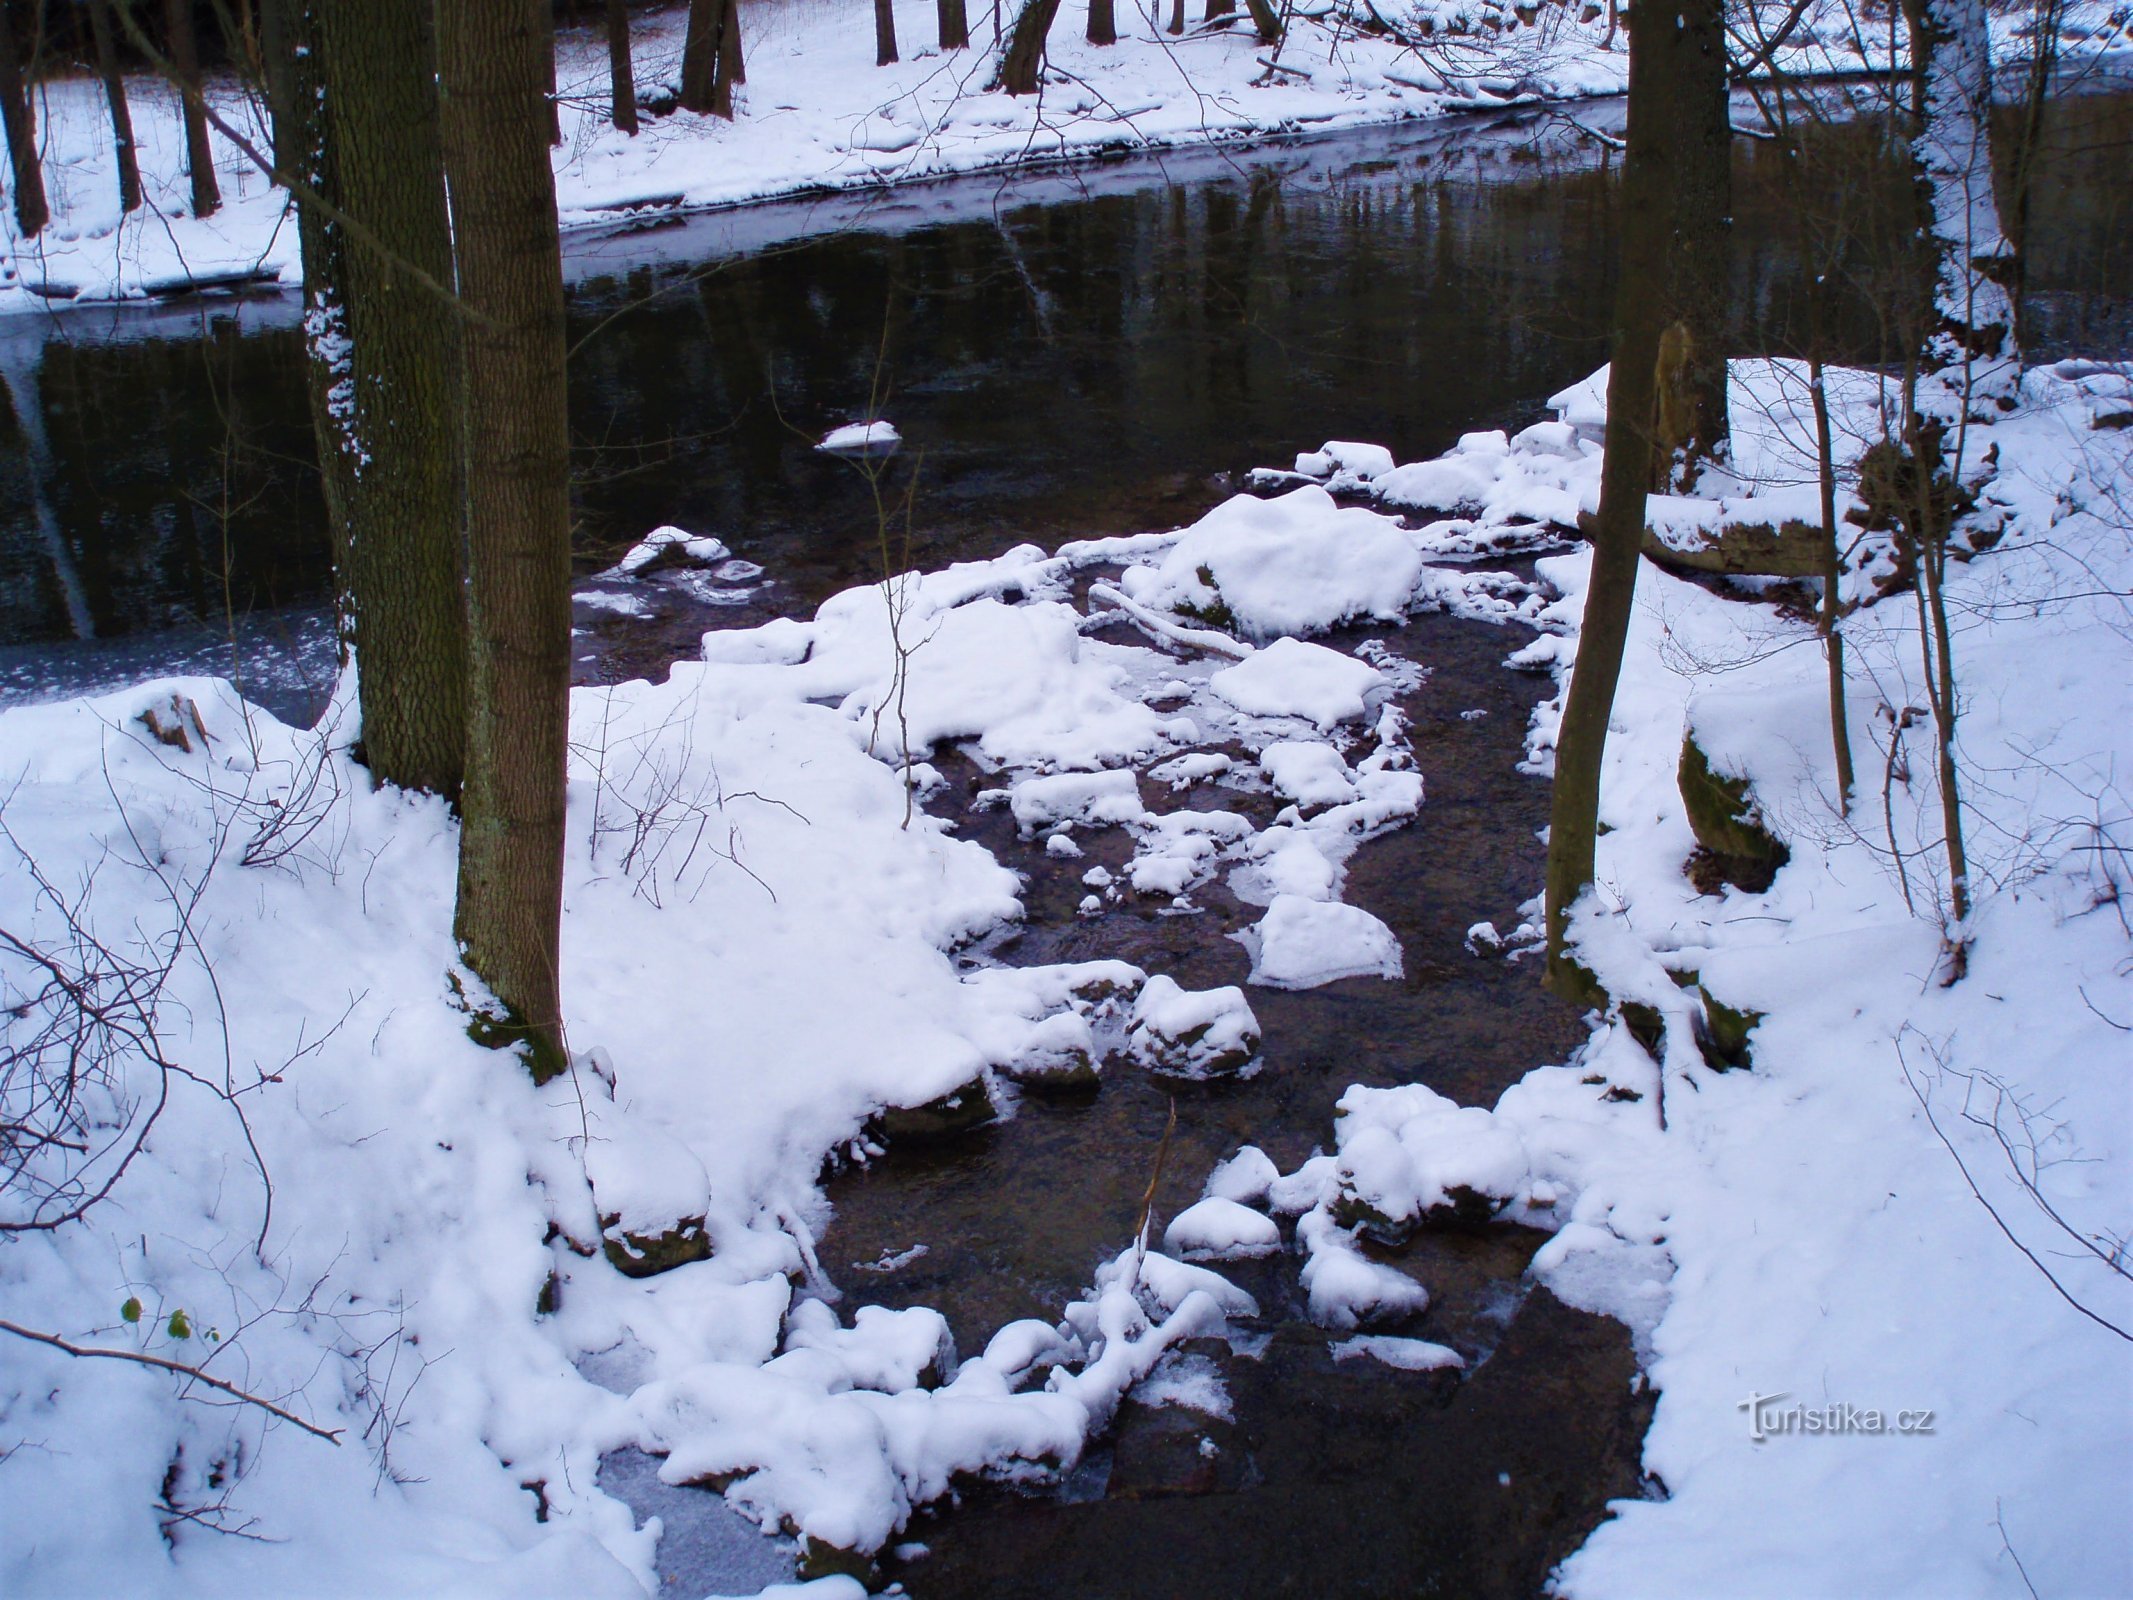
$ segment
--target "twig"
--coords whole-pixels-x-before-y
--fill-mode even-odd
[[[343,1430],[321,1428],[275,1403],[241,1389],[194,1366],[143,1352],[78,1345],[58,1336],[25,1327],[0,1317],[0,1330],[59,1350],[72,1356],[121,1360],[173,1372],[226,1393],[238,1400],[259,1408],[337,1446]]]

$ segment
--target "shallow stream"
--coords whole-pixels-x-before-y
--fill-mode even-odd
[[[1532,422],[1546,397],[1603,361],[1614,243],[1608,146],[1550,112],[1517,116],[738,212],[572,242],[572,408],[581,577],[580,681],[662,674],[707,628],[796,613],[881,571],[1187,522],[1232,491],[1239,473],[1337,438],[1372,440],[1416,460],[1472,429]],[[1466,1376],[1339,1361],[1300,1310],[1294,1255],[1233,1270],[1265,1310],[1256,1357],[1199,1350],[1223,1374],[1231,1417],[1128,1403],[1112,1436],[1058,1489],[1028,1496],[981,1488],[916,1525],[886,1571],[918,1596],[1532,1595],[1619,1496],[1648,1492],[1637,1465],[1650,1406],[1622,1326],[1566,1307],[1521,1278],[1538,1236],[1499,1229],[1429,1235],[1393,1254],[1436,1298],[1411,1332],[1461,1350]],[[1509,926],[1540,880],[1546,786],[1514,771],[1528,712],[1547,685],[1502,669],[1526,631],[1426,616],[1385,637],[1431,676],[1402,699],[1428,795],[1419,819],[1359,849],[1345,894],[1397,931],[1406,976],[1250,995],[1266,1037],[1256,1075],[1185,1086],[1116,1064],[1093,1096],[1024,1099],[1013,1118],[939,1144],[905,1144],[828,1182],[836,1217],[819,1254],[848,1301],[940,1307],[968,1353],[1005,1320],[1057,1312],[1129,1238],[1174,1099],[1178,1126],[1156,1188],[1159,1219],[1193,1200],[1213,1163],[1253,1142],[1288,1170],[1329,1139],[1333,1102],[1347,1085],[1419,1081],[1473,1105],[1578,1045],[1581,1020],[1541,994],[1534,969],[1469,952],[1469,924]],[[331,677],[325,554],[291,305],[226,301],[0,323],[0,367],[13,409],[0,428],[0,702],[74,692],[174,669],[239,673],[249,693],[287,715],[307,714]],[[1028,876],[1026,924],[981,953],[1015,965],[1118,956],[1197,988],[1244,981],[1247,957],[1226,935],[1257,913],[1210,889],[1187,916],[1152,902],[1078,916],[1082,871],[1126,857],[1120,835],[1084,835],[1088,858],[1064,863],[1017,839],[1003,813],[964,810],[981,777],[949,753],[934,808]],[[2133,349],[2123,241],[2133,234],[2133,98],[2118,94],[2063,109],[2033,221],[2031,336],[2039,348]],[[1738,142],[1741,349],[1787,354],[1800,318],[1801,279],[1772,146]],[[644,1460],[614,1459],[605,1481],[668,1522],[673,1594],[750,1556],[704,1554],[718,1502],[656,1485]],[[718,534],[744,566],[626,586],[594,576],[658,523]],[[883,479],[886,519],[865,476],[811,448],[825,428],[874,413],[893,418],[908,442]],[[1855,291],[1837,313],[1847,355],[1884,356],[1870,294]],[[1267,799],[1209,788],[1161,802],[1272,814]],[[1579,111],[1603,131],[1619,107]]]

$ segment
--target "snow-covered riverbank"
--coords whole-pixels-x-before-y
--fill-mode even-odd
[[[976,48],[943,54],[933,47],[934,6],[903,0],[895,7],[903,61],[877,68],[869,6],[764,0],[746,7],[748,81],[733,123],[685,112],[649,117],[633,139],[608,124],[605,43],[595,31],[565,31],[557,43],[562,142],[554,153],[560,212],[565,230],[596,228],[782,196],[862,191],[948,175],[1344,129],[1455,112],[1620,93],[1626,80],[1626,44],[1597,5],[1504,6],[1489,0],[1420,0],[1380,10],[1410,42],[1381,30],[1369,6],[1301,5],[1278,55],[1259,43],[1244,15],[1172,37],[1140,5],[1121,6],[1116,46],[1087,45],[1077,15],[1063,13],[1053,31],[1044,92],[1015,99],[987,88],[993,72],[990,18],[974,10]],[[130,89],[146,204],[128,217],[120,213],[109,126],[99,83],[84,75],[40,83],[36,95],[53,223],[32,240],[19,237],[11,210],[0,222],[0,315],[63,302],[142,298],[204,280],[246,279],[292,285],[299,274],[296,231],[286,198],[220,130],[210,133],[225,205],[208,219],[189,217],[177,97],[153,80]],[[1860,38],[1835,9],[1797,30],[1778,58],[1791,73],[1844,72],[1887,65],[1888,41]],[[637,14],[634,58],[640,96],[650,105],[678,82],[684,7]],[[2065,12],[2069,51],[2113,49],[2125,27],[2097,0]],[[258,151],[270,145],[263,108],[233,83],[210,90],[220,116]],[[2009,60],[2026,48],[2010,14],[2000,46]],[[1772,4],[1771,25],[1792,8]]]
[[[1095,830],[1124,830],[1130,865],[1087,875],[1093,905],[1132,895],[1183,908],[1216,875],[1255,906],[1254,986],[1399,972],[1398,941],[1341,893],[1350,852],[1427,802],[1390,690],[1409,676],[1398,619],[1438,608],[1502,626],[1506,656],[1560,673],[1574,657],[1583,555],[1544,555],[1537,586],[1474,560],[1553,544],[1597,489],[1595,386],[1565,393],[1562,418],[1402,468],[1374,447],[1333,446],[1296,466],[1381,506],[1340,505],[1319,485],[1229,502],[1189,529],[1010,554],[835,597],[812,618],[717,633],[664,684],[576,691],[564,968],[575,1072],[544,1089],[466,1038],[447,983],[454,827],[441,804],[370,792],[339,725],[286,729],[204,678],[0,714],[10,1047],[59,1022],[37,1062],[64,1065],[82,1013],[48,978],[96,979],[105,1076],[81,1081],[80,1115],[9,1184],[10,1223],[114,1179],[85,1223],[18,1235],[0,1257],[0,1316],[87,1347],[181,1360],[341,1436],[336,1446],[161,1370],[8,1340],[0,1565],[8,1592],[640,1593],[657,1537],[597,1486],[601,1454],[634,1445],[830,1554],[876,1550],[958,1474],[1056,1471],[1179,1340],[1247,1333],[1258,1309],[1220,1274],[1220,1256],[1285,1237],[1320,1321],[1401,1328],[1429,1287],[1363,1254],[1354,1234],[1477,1206],[1556,1231],[1532,1271],[1565,1299],[1629,1321],[1661,1393],[1646,1460],[1669,1497],[1625,1504],[1563,1572],[1570,1594],[2006,1593],[2123,1592],[2133,1572],[2110,1510],[2133,1448],[2126,1344],[2068,1302],[2128,1327],[2122,1251],[2133,1207],[2125,1028],[2133,1019],[2124,773],[2133,762],[2129,374],[2072,362],[2029,376],[2023,410],[1987,431],[2003,538],[1954,579],[1980,907],[1969,977],[1936,987],[1930,766],[1921,731],[1883,758],[1919,649],[1908,596],[1850,617],[1857,826],[1832,807],[1820,657],[1806,623],[1647,569],[1609,760],[1599,906],[1580,932],[1593,967],[1637,1012],[1481,1109],[1414,1087],[1345,1095],[1329,1152],[1286,1174],[1243,1152],[1159,1255],[1126,1250],[1062,1319],[1032,1315],[961,1360],[940,1316],[829,1303],[838,1264],[816,1260],[824,1156],[954,1122],[1046,1075],[1248,1069],[1252,988],[1194,991],[1116,960],[1017,970],[950,954],[1019,913],[1017,878],[906,797],[935,793],[929,749],[952,740],[997,777],[986,797],[1063,858]],[[1768,892],[1695,894],[1676,768],[1685,723],[1792,850]],[[1797,492],[1803,427],[1790,367],[1740,365],[1742,489]],[[1748,1070],[1716,1071],[1693,1040],[1690,977],[1733,1013],[1755,1013]],[[1903,1436],[1782,1432],[1793,1406],[1933,1417]],[[1289,802],[1272,826],[1177,803],[1175,786],[1205,778]],[[1301,636],[1369,618],[1388,630],[1353,656]],[[1864,433],[1875,385],[1839,384],[1840,422]],[[43,1116],[16,1059],[9,1119]],[[1545,707],[1528,744],[1544,770],[1553,730]],[[1525,937],[1476,929],[1480,961]]]

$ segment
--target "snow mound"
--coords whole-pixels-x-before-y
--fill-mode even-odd
[[[1329,731],[1341,722],[1362,719],[1368,697],[1386,687],[1386,679],[1377,669],[1333,650],[1291,638],[1280,638],[1236,665],[1215,672],[1209,684],[1215,694],[1249,716],[1302,717]]]
[[[1488,1110],[1461,1106],[1419,1083],[1387,1089],[1351,1087],[1336,1104],[1336,1130],[1342,1199],[1374,1228],[1395,1229],[1432,1217],[1458,1215],[1464,1220],[1483,1220],[1509,1205],[1529,1179],[1530,1160],[1517,1130]]]
[[[1248,982],[1274,988],[1308,989],[1348,977],[1371,976],[1396,980],[1403,975],[1402,953],[1397,938],[1382,921],[1359,907],[1284,893],[1276,895],[1258,924],[1234,936],[1246,945],[1253,958]]]
[[[1197,1080],[1236,1072],[1249,1064],[1256,1054],[1262,1033],[1242,990],[1232,985],[1204,991],[1187,991],[1166,975],[1149,977],[1134,1007],[1128,1038],[1133,1057],[1151,1070]]]
[[[877,419],[846,424],[830,430],[815,446],[816,450],[824,453],[861,456],[884,455],[894,452],[902,443],[899,431],[887,421]]]
[[[1394,519],[1364,508],[1340,508],[1323,487],[1306,486],[1269,501],[1246,495],[1231,498],[1185,531],[1156,565],[1127,567],[1119,580],[1125,595],[1143,606],[1226,624],[1252,639],[1321,632],[1357,617],[1402,618],[1422,567],[1415,545]]]
[[[1232,1200],[1210,1197],[1193,1204],[1174,1218],[1164,1232],[1164,1248],[1192,1260],[1222,1260],[1248,1258],[1278,1253],[1281,1248],[1279,1228],[1270,1217]]]
[[[608,579],[640,576],[661,566],[683,562],[706,566],[725,561],[731,554],[729,547],[716,537],[694,535],[679,527],[668,525],[654,529],[628,551],[616,565],[598,576]]]

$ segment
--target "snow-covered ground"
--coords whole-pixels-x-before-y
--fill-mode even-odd
[[[1265,915],[1251,936],[1257,984],[1399,971],[1391,930],[1340,898],[1349,853],[1425,803],[1390,690],[1411,672],[1394,632],[1351,656],[1301,636],[1429,608],[1501,624],[1514,662],[1564,672],[1574,658],[1583,555],[1543,556],[1541,587],[1473,565],[1475,553],[1543,546],[1597,494],[1594,383],[1520,435],[1474,434],[1435,464],[1337,444],[1296,464],[1415,523],[1301,486],[1220,507],[1193,528],[1006,555],[835,596],[812,618],[713,633],[667,683],[576,691],[564,967],[574,1071],[543,1089],[468,1037],[448,979],[454,826],[439,803],[372,791],[345,754],[346,709],[315,732],[281,726],[209,678],[0,713],[0,979],[8,988],[9,1226],[50,1220],[110,1185],[83,1222],[14,1232],[0,1252],[0,1317],[86,1347],[184,1362],[339,1436],[332,1443],[170,1371],[0,1335],[0,1579],[9,1593],[641,1593],[659,1532],[598,1487],[601,1455],[632,1446],[826,1552],[875,1550],[960,1474],[1043,1475],[1071,1462],[1137,1382],[1190,1391],[1164,1352],[1257,1315],[1218,1264],[1292,1237],[1314,1317],[1347,1330],[1419,1311],[1428,1287],[1362,1254],[1354,1231],[1491,1211],[1554,1231],[1531,1270],[1568,1301],[1625,1319],[1661,1392],[1646,1459],[1667,1497],[1626,1503],[1560,1574],[1571,1595],[1921,1594],[2128,1593],[2133,1556],[2113,1506],[2133,1464],[2124,1238],[2133,1222],[2128,806],[2133,749],[2133,429],[2133,374],[2070,362],[2028,376],[2023,409],[1970,441],[2004,537],[1951,581],[1978,906],[1969,976],[1940,987],[1929,749],[1880,712],[1918,701],[1916,611],[1903,595],[1847,619],[1860,791],[1849,821],[1834,808],[1821,662],[1810,628],[1770,605],[1645,571],[1608,765],[1598,901],[1578,935],[1602,978],[1667,1024],[1656,1058],[1612,1015],[1573,1061],[1532,1072],[1493,1108],[1459,1107],[1421,1085],[1343,1095],[1329,1150],[1287,1175],[1247,1148],[1210,1177],[1206,1199],[1103,1267],[1064,1318],[1013,1322],[965,1360],[938,1314],[851,1305],[815,1253],[823,1159],[904,1127],[885,1107],[945,1118],[1055,1073],[1250,1071],[1259,1033],[1246,990],[1191,991],[1120,961],[1012,970],[966,952],[1019,910],[1015,875],[911,802],[941,784],[926,755],[951,739],[997,776],[988,796],[1057,856],[1106,827],[1135,841],[1125,872],[1090,871],[1091,907],[1134,893],[1182,903],[1218,874]],[[1696,895],[1675,769],[1685,723],[1793,850],[1768,892]],[[1736,370],[1740,492],[1786,495],[1804,475],[1798,369],[1759,361]],[[1692,1042],[1688,981],[1757,1022],[1750,1070],[1714,1071]],[[1172,804],[1175,786],[1204,776],[1291,801],[1271,825]],[[1347,1352],[1428,1371],[1456,1353],[1367,1332]],[[1872,379],[1838,384],[1839,423],[1856,438],[1878,413]],[[1544,704],[1528,745],[1545,770],[1555,714]],[[1123,617],[1146,645],[1093,636]]]
[[[973,6],[974,48],[944,54],[934,47],[935,9],[927,0],[897,0],[898,65],[875,67],[871,6],[856,0],[757,0],[743,8],[748,76],[733,123],[685,112],[647,117],[633,139],[608,124],[606,46],[597,31],[565,31],[557,48],[563,141],[554,154],[560,213],[569,231],[778,196],[860,190],[958,173],[1349,128],[1472,109],[1618,93],[1626,82],[1626,45],[1598,5],[1506,5],[1493,0],[1406,0],[1389,6],[1306,0],[1278,53],[1260,44],[1243,14],[1172,37],[1142,5],[1120,5],[1116,46],[1086,44],[1078,5],[1064,8],[1053,31],[1043,92],[1014,99],[989,88],[995,61],[990,13]],[[224,207],[206,220],[190,217],[176,96],[153,80],[129,88],[146,204],[122,216],[101,85],[82,75],[36,86],[52,224],[32,240],[19,237],[11,208],[0,222],[0,314],[35,310],[57,299],[129,299],[235,274],[292,284],[298,273],[296,229],[285,200],[234,141],[211,131]],[[1841,72],[1887,64],[1888,39],[1859,35],[1833,4],[1813,12],[1776,58],[1791,73]],[[650,104],[678,84],[685,7],[670,7],[633,18],[638,94]],[[2097,53],[2121,47],[2127,19],[2101,0],[2082,0],[2065,11],[2067,49]],[[210,90],[219,115],[257,151],[270,147],[263,107],[234,83]],[[1999,55],[2013,60],[2027,47],[2013,13],[1997,21]],[[1774,29],[1792,8],[1772,1],[1765,20]]]

